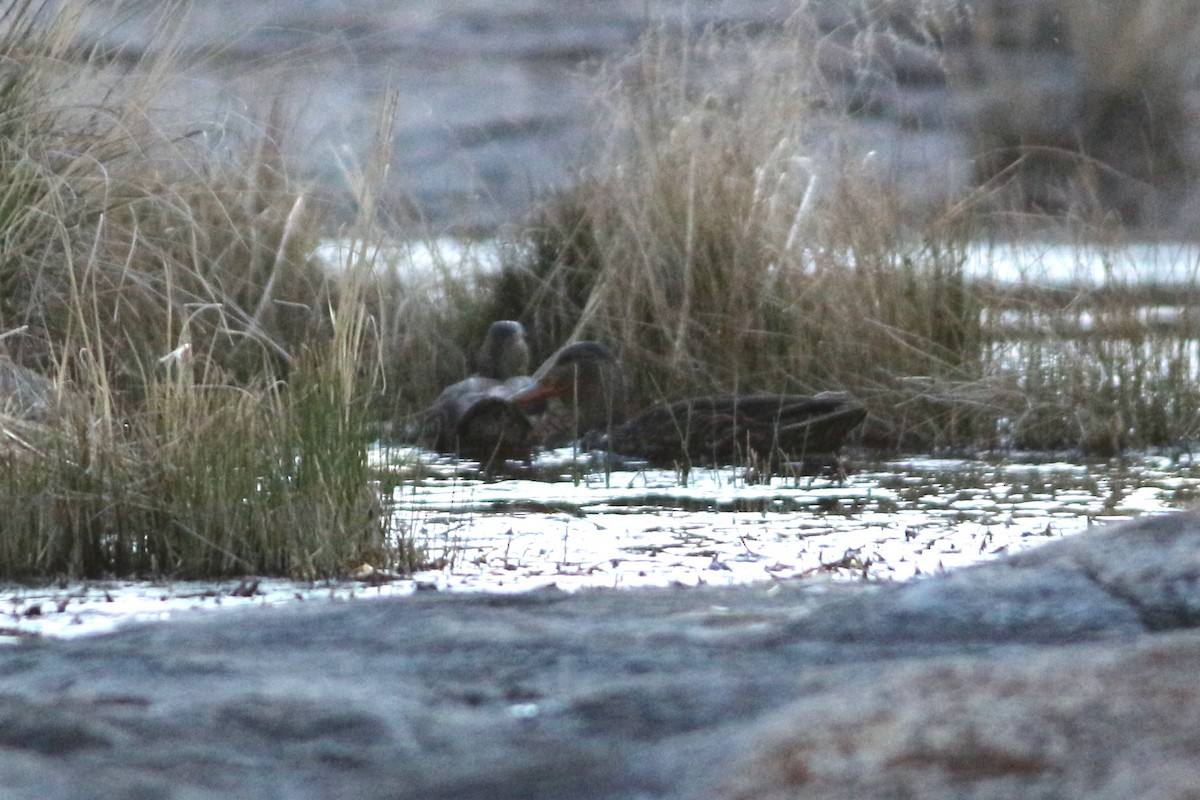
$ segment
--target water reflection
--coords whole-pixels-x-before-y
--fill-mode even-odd
[[[838,579],[907,579],[1022,550],[1056,537],[1080,533],[1095,523],[1166,511],[1190,502],[1200,483],[1200,472],[1189,457],[1147,455],[1094,463],[1004,459],[952,460],[921,458],[866,465],[843,479],[774,477],[769,483],[746,482],[738,470],[694,470],[686,477],[667,470],[635,470],[587,473],[566,481],[546,482],[524,478],[490,481],[454,473],[439,477],[434,470],[395,493],[395,528],[417,538],[443,568],[424,577],[447,589],[521,590],[552,583],[561,588],[744,582],[822,576]]]
[[[426,547],[431,568],[406,578],[376,585],[353,582],[309,584],[278,580],[247,582],[97,582],[40,588],[7,587],[0,591],[0,643],[38,635],[64,637],[105,632],[124,622],[169,619],[196,610],[258,608],[303,602],[339,602],[409,594],[422,589],[449,591],[524,591],[553,586],[563,589],[806,581],[818,592],[831,581],[902,580],[971,564],[1088,530],[1094,524],[1171,510],[1192,503],[1200,490],[1200,468],[1189,455],[1148,455],[1088,463],[1030,458],[960,459],[913,458],[862,465],[842,481],[827,477],[775,478],[765,483],[748,482],[740,470],[694,470],[687,476],[660,470],[599,470],[597,462],[562,452],[540,459],[536,471],[518,478],[486,481],[468,464],[455,464],[420,451],[376,449],[371,453],[382,475],[401,480],[393,494],[392,529]]]

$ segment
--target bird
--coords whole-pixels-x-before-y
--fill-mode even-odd
[[[624,379],[619,360],[610,348],[600,342],[585,340],[567,344],[548,358],[526,383],[507,396],[533,422],[537,443],[544,447],[559,447],[578,440],[590,431],[610,428],[624,420]]]
[[[475,373],[477,377],[501,381],[528,375],[530,361],[530,354],[524,327],[518,320],[501,320],[491,323],[477,355]]]
[[[584,446],[642,460],[653,466],[678,467],[753,464],[773,471],[785,464],[797,464],[804,472],[837,464],[837,454],[848,435],[866,419],[867,409],[846,393],[826,392],[811,396],[782,394],[729,394],[695,397],[654,407],[607,431],[596,429],[583,438]]]
[[[481,350],[476,375],[445,388],[434,405],[440,410],[439,437],[434,447],[440,452],[452,452],[490,464],[505,460],[531,461],[533,449],[561,446],[578,439],[588,431],[619,421],[622,378],[617,358],[609,348],[596,341],[579,341],[566,345],[547,359],[532,376],[511,373],[528,363],[524,332],[517,322],[507,321],[505,326],[493,322]],[[525,351],[523,362],[518,351]]]
[[[604,344],[584,341],[565,346],[542,366],[527,386],[509,397],[516,406],[535,419],[534,439],[547,447],[578,441],[584,449],[597,449],[647,462],[651,466],[719,466],[750,462],[775,468],[786,462],[803,462],[813,467],[833,463],[846,437],[865,420],[867,409],[846,393],[828,392],[815,395],[765,394],[723,394],[695,397],[655,407],[626,419],[623,413],[623,380],[616,357]],[[534,404],[550,404],[557,398],[558,410],[550,405],[542,422],[531,413]]]
[[[475,370],[470,376],[445,388],[435,402],[435,406],[445,398],[479,395],[505,396],[525,387],[530,382],[529,371],[530,356],[524,327],[520,322],[512,320],[499,320],[490,325],[476,357]]]
[[[533,450],[571,444],[665,467],[718,466],[750,464],[775,470],[787,462],[816,468],[835,463],[844,440],[866,418],[867,409],[845,392],[826,392],[815,395],[771,394],[719,394],[694,397],[654,407],[628,418],[624,413],[625,383],[620,361],[609,347],[600,342],[584,340],[568,343],[553,354],[531,376],[511,374],[529,362],[523,327],[514,321],[494,322],[482,347],[476,374],[445,389],[434,406],[439,427],[435,449],[493,463],[500,459],[530,461]]]
[[[486,466],[508,459],[529,460],[533,441],[533,428],[529,418],[507,398],[529,385],[529,352],[524,327],[514,319],[491,322],[477,356],[474,374],[445,388],[427,411],[421,415],[417,439],[431,444],[436,451],[478,460]]]

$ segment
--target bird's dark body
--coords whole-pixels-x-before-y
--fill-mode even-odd
[[[529,461],[534,450],[576,442],[588,449],[598,449],[658,466],[717,466],[746,464],[774,470],[784,463],[802,462],[818,466],[836,462],[836,454],[851,431],[866,418],[866,408],[845,394],[825,393],[813,396],[760,394],[702,396],[659,406],[626,420],[623,415],[624,384],[618,359],[605,345],[588,340],[564,346],[530,377],[522,374],[529,360],[522,326],[513,320],[493,323],[480,353],[476,375],[446,388],[425,417],[437,450],[495,465],[507,460]]]
[[[846,395],[829,393],[813,396],[785,395],[720,395],[691,398],[650,409],[607,431],[595,430],[587,437],[586,445],[640,459],[657,466],[738,464],[750,462],[777,465],[783,462],[832,460],[851,431],[865,420],[867,409]]]

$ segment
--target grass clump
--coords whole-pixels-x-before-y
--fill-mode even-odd
[[[0,559],[5,577],[161,575],[189,578],[252,574],[311,578],[335,576],[360,563],[389,564],[389,548],[381,522],[381,509],[365,459],[365,440],[355,404],[345,404],[335,380],[307,356],[288,385],[250,389],[229,384],[197,385],[179,369],[174,375],[150,380],[145,408],[130,418],[105,417],[82,408],[25,437],[22,448],[8,447],[0,473],[0,494],[17,512],[0,521]]]
[[[21,368],[46,375],[54,403],[36,418],[18,412],[1,418],[0,497],[15,512],[0,519],[0,577],[158,575],[189,577],[270,574],[309,578],[342,575],[361,564],[400,567],[413,552],[390,537],[366,459],[367,403],[377,376],[360,366],[374,334],[368,320],[361,257],[332,281],[314,258],[313,219],[280,154],[281,111],[246,124],[255,145],[228,159],[204,149],[192,131],[166,122],[153,105],[170,78],[187,70],[173,55],[172,32],[184,7],[172,3],[162,9],[161,40],[133,65],[79,45],[77,8],[23,3],[8,10],[0,40],[0,328],[8,355]]]
[[[617,343],[630,370],[635,404],[718,390],[797,392],[848,390],[871,402],[889,437],[904,424],[905,412],[889,413],[907,393],[898,379],[914,375],[945,381],[968,381],[979,373],[979,305],[962,271],[962,245],[957,235],[915,236],[867,152],[855,153],[846,110],[830,113],[840,100],[824,85],[811,56],[820,38],[801,15],[766,47],[735,32],[711,30],[692,43],[659,31],[649,37],[630,62],[613,69],[601,116],[614,125],[579,183],[553,200],[533,226],[525,259],[509,265],[499,278],[493,315],[524,320],[541,352],[574,333]],[[838,165],[820,157],[818,142],[845,136],[847,154]]]
[[[968,257],[977,237],[993,230],[998,178],[942,207],[916,215],[906,203],[903,189],[854,138],[857,108],[816,68],[824,37],[802,13],[774,38],[713,28],[693,39],[659,30],[651,33],[629,60],[608,70],[600,99],[601,143],[575,185],[550,199],[528,230],[525,246],[496,279],[488,319],[517,318],[531,330],[534,350],[544,355],[572,336],[601,339],[618,347],[630,373],[630,402],[635,407],[716,391],[785,392],[847,391],[865,401],[872,413],[861,437],[865,444],[910,450],[1075,447],[1094,454],[1177,442],[1194,435],[1200,407],[1194,387],[1200,370],[1185,338],[1150,325],[1137,304],[1121,301],[1122,287],[1027,287],[1025,292],[968,273]],[[1032,342],[993,322],[1007,315],[1038,331]]]
[[[1114,279],[1106,285],[1023,286],[1009,285],[995,286],[987,304],[985,365],[1007,388],[1008,402],[997,404],[996,428],[1019,449],[1079,449],[1088,454],[1109,456],[1130,448],[1184,444],[1195,440],[1200,431],[1200,363],[1194,345],[1198,330],[1186,310],[1194,300],[1194,290],[1149,283],[1128,286]]]

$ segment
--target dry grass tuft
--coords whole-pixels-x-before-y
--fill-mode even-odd
[[[784,33],[790,47],[756,47],[735,32],[711,31],[696,42],[681,42],[659,31],[629,61],[611,72],[602,116],[615,126],[580,183],[551,202],[531,231],[528,257],[507,267],[499,280],[493,315],[519,317],[532,330],[535,348],[544,352],[574,333],[616,343],[631,371],[635,403],[720,390],[794,392],[849,389],[882,409],[896,402],[897,376],[918,375],[965,382],[977,374],[979,351],[978,308],[961,271],[961,244],[941,219],[938,237],[913,237],[869,157],[845,158],[840,166],[822,160],[818,143],[845,123],[846,113],[830,114],[837,98],[823,87],[812,57],[818,36],[800,16]],[[787,60],[764,61],[756,54],[790,52]]]
[[[0,497],[14,512],[0,520],[0,577],[144,575],[204,576],[261,573],[311,577],[342,574],[366,561],[386,566],[404,549],[384,536],[380,501],[366,463],[366,407],[376,375],[359,367],[372,335],[359,269],[348,269],[334,282],[308,254],[314,247],[312,218],[281,157],[282,113],[274,108],[258,125],[255,145],[231,158],[219,158],[185,129],[172,131],[157,122],[153,104],[170,78],[187,70],[174,59],[172,28],[181,6],[164,6],[160,40],[145,57],[116,67],[110,54],[78,47],[77,8],[23,3],[6,12],[0,45],[0,328],[11,359],[46,376],[56,402],[40,419],[4,418]]]
[[[954,204],[914,220],[899,189],[875,169],[869,155],[854,152],[853,106],[825,83],[815,64],[825,39],[801,15],[772,43],[715,29],[690,42],[657,30],[629,60],[607,71],[601,111],[603,143],[576,185],[551,199],[528,231],[528,246],[498,277],[488,318],[518,318],[531,330],[535,350],[544,354],[574,335],[616,344],[630,372],[634,406],[714,391],[779,392],[848,391],[866,401],[872,411],[863,442],[891,448],[1076,447],[1095,453],[1177,442],[1195,427],[1199,366],[1181,341],[1158,337],[1116,291],[1097,299],[1082,288],[1031,293],[1016,306],[1009,290],[969,278],[964,269],[969,244],[990,216],[1011,169]],[[1017,346],[989,323],[1002,312],[1055,318],[1036,344]],[[1074,338],[1066,332],[1081,308],[1102,321],[1110,337]]]

